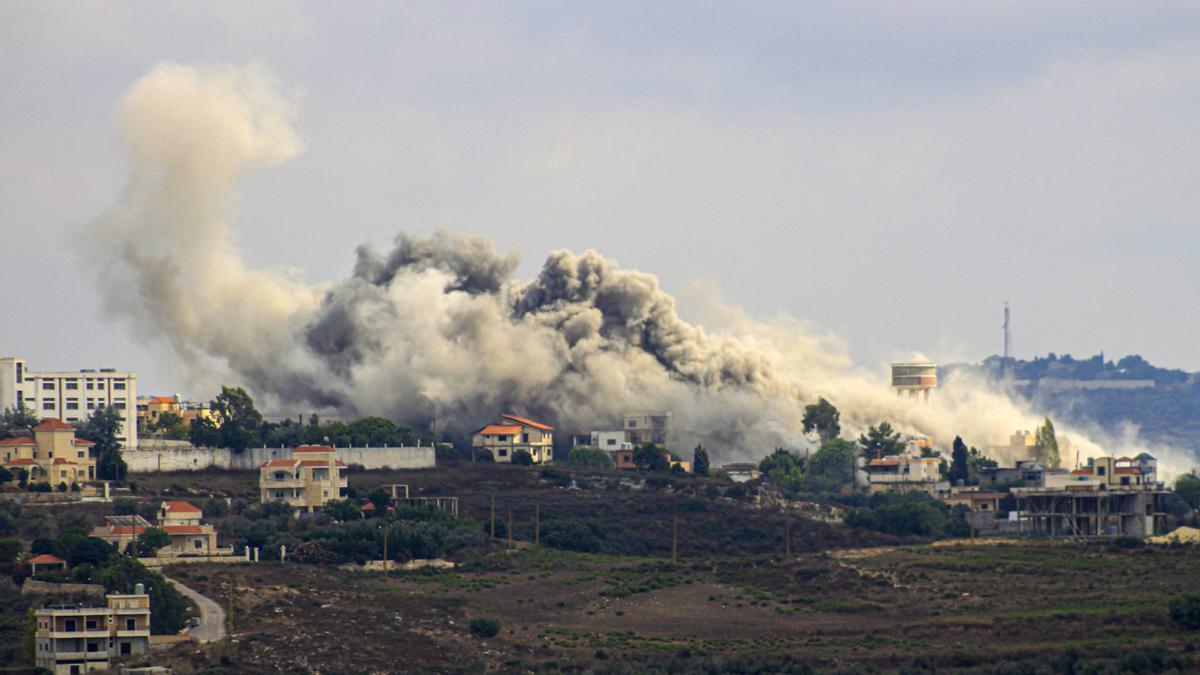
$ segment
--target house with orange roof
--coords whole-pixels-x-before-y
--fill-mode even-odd
[[[472,434],[472,450],[477,453],[484,450],[490,452],[494,460],[499,463],[511,463],[513,454],[518,451],[528,452],[534,464],[541,464],[551,461],[553,457],[553,437],[554,427],[531,419],[511,414],[504,414],[495,422],[484,426]]]
[[[189,554],[211,554],[217,551],[217,533],[213,525],[202,523],[202,510],[189,502],[183,501],[163,501],[158,512],[158,525],[171,539],[170,545],[160,550],[159,555],[168,554],[184,555]]]
[[[323,445],[315,446],[307,445],[294,448],[292,458],[270,460],[260,465],[260,497],[262,502],[283,501],[294,508],[311,512],[318,510],[328,501],[346,498],[348,491],[347,465],[336,457],[336,448]]]
[[[14,474],[24,469],[30,482],[47,482],[54,486],[64,484],[68,487],[96,479],[96,461],[91,452],[94,442],[76,438],[74,427],[55,418],[45,418],[32,429],[32,436],[0,439],[0,464]]]
[[[67,561],[52,554],[45,553],[32,557],[27,561],[30,566],[32,575],[36,577],[39,572],[43,572],[59,570],[63,570],[67,568]]]
[[[132,543],[144,534],[146,530],[152,527],[151,523],[141,516],[137,515],[117,515],[105,517],[105,525],[94,527],[89,536],[100,539],[115,547],[121,552],[126,552]]]

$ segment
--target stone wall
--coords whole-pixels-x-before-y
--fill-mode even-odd
[[[169,445],[157,443],[139,445],[137,449],[127,449],[122,453],[130,473],[145,473],[175,471],[196,471],[212,468],[243,470],[257,470],[265,461],[292,457],[291,448],[249,448],[239,454],[225,448],[197,448],[190,445]],[[435,464],[435,454],[433,446],[418,447],[391,447],[337,448],[337,458],[347,464],[360,465],[367,469],[412,469],[433,468]]]

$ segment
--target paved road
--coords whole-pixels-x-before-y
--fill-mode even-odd
[[[187,633],[200,642],[210,642],[219,640],[225,637],[225,612],[219,604],[176,580],[168,577],[167,580],[173,584],[178,590],[193,601],[198,607],[201,613],[201,622],[200,626],[188,629]]]

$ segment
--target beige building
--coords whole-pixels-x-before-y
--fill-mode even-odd
[[[35,654],[37,666],[60,675],[106,670],[110,667],[110,658],[149,653],[150,623],[150,601],[141,584],[137,584],[133,594],[108,594],[105,606],[89,606],[85,604],[50,606],[36,610]]]
[[[100,539],[113,546],[120,552],[128,552],[131,544],[144,534],[145,530],[152,527],[151,523],[139,515],[120,515],[116,516],[105,516],[106,525],[96,527],[91,531],[90,536]]]
[[[30,482],[47,482],[54,486],[64,483],[68,486],[96,479],[96,461],[91,455],[92,442],[75,438],[75,428],[55,418],[47,418],[32,429],[33,436],[4,439],[0,441],[0,464],[14,474],[19,470],[26,470]]]
[[[345,463],[336,459],[336,450],[329,446],[302,446],[294,449],[292,459],[278,459],[265,462],[260,468],[260,497],[262,502],[283,501],[295,508],[312,512],[318,510],[328,501],[346,498],[348,488]]]
[[[885,491],[902,491],[915,490],[933,493],[940,478],[939,467],[941,460],[937,458],[914,457],[907,455],[892,455],[872,460],[864,467],[867,475],[869,491],[873,493]]]
[[[212,413],[210,405],[206,403],[183,401],[177,396],[138,397],[136,405],[137,409],[137,427],[140,433],[147,433],[153,430],[163,415],[172,414],[179,416],[184,426],[190,426],[194,420],[204,418],[216,424],[216,418]]]
[[[84,421],[98,407],[111,407],[121,415],[123,422],[117,433],[117,440],[125,447],[137,447],[137,424],[135,407],[137,399],[135,373],[108,368],[73,371],[32,371],[27,368],[25,359],[17,357],[0,357],[0,410],[22,406],[41,416],[57,418],[69,423]]]
[[[670,430],[670,422],[671,414],[667,412],[640,412],[638,413],[626,413],[623,417],[623,429],[626,441],[636,447],[650,443],[663,447],[668,447]]]
[[[202,509],[185,501],[163,501],[158,512],[158,526],[171,538],[170,546],[160,549],[159,554],[187,555],[212,554],[218,552],[216,530],[212,525],[202,523]]]
[[[554,427],[525,418],[510,414],[503,414],[498,422],[485,426],[474,433],[472,439],[472,447],[475,452],[486,450],[490,452],[494,460],[499,463],[511,463],[513,453],[522,450],[528,452],[534,464],[542,464],[553,460],[553,435]]]

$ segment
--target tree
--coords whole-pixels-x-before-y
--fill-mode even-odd
[[[152,557],[156,555],[158,550],[166,546],[170,545],[170,536],[163,530],[156,527],[152,527],[146,529],[137,539],[137,554],[141,557]]]
[[[323,508],[323,512],[335,520],[345,522],[359,520],[363,517],[358,505],[347,499],[343,500],[332,500],[326,503]]]
[[[804,432],[809,433],[815,431],[818,435],[821,443],[825,443],[836,438],[840,435],[840,413],[826,398],[819,398],[818,402],[805,406],[805,413],[802,420]]]
[[[163,432],[164,437],[173,440],[183,440],[188,438],[189,429],[179,414],[171,412],[165,412],[159,418],[157,422],[154,426],[154,430]]]
[[[99,580],[108,593],[132,593],[137,583],[141,583],[150,597],[151,623],[151,632],[156,635],[173,634],[182,629],[187,619],[187,602],[179,592],[159,574],[148,569],[135,559],[125,556],[113,556],[100,572]]]
[[[876,427],[870,426],[866,435],[860,435],[858,442],[862,449],[862,455],[868,459],[879,458],[883,456],[900,454],[903,450],[905,445],[900,439],[900,434],[894,430],[888,421],[883,421]]]
[[[127,472],[127,466],[121,454],[121,445],[117,438],[124,423],[121,413],[111,406],[98,406],[89,418],[82,423],[77,430],[77,436],[93,442],[92,453],[97,459],[97,477],[106,480],[123,480]]]
[[[1200,630],[1200,594],[1193,593],[1178,597],[1172,600],[1169,607],[1171,617],[1175,624],[1186,630]]]
[[[582,447],[571,448],[566,461],[567,465],[571,466],[604,469],[611,469],[613,465],[612,461],[608,453],[598,448]]]
[[[191,444],[198,447],[218,447],[221,443],[221,435],[215,423],[211,420],[203,417],[200,417],[193,420],[190,426],[188,434],[188,439]]]
[[[961,438],[956,436],[953,445],[951,467],[949,473],[949,479],[952,481],[961,481],[965,484],[969,476],[969,466],[970,454],[968,448]]]
[[[1200,476],[1194,473],[1180,475],[1176,480],[1174,487],[1176,495],[1186,502],[1193,509],[1200,508]]]
[[[86,564],[100,567],[106,564],[115,553],[114,548],[106,542],[98,538],[92,537],[82,537],[70,547],[65,556],[71,566]],[[61,541],[67,537],[60,537]]]
[[[0,413],[0,439],[15,436],[19,433],[24,434],[39,423],[36,413],[23,405],[9,407]]]
[[[222,386],[222,391],[211,403],[212,412],[219,428],[221,445],[237,453],[260,443],[263,423],[262,415],[256,410],[253,400],[243,388]]]
[[[367,498],[376,508],[378,513],[385,513],[387,508],[392,505],[392,498],[390,493],[382,488],[376,488],[368,493]]]
[[[0,484],[11,482],[14,478],[12,473],[8,469],[4,467],[0,467]]]
[[[790,492],[799,491],[804,475],[805,459],[782,448],[778,448],[772,453],[759,462],[759,468],[760,474],[765,477],[767,481],[783,490]]]
[[[707,451],[701,445],[697,445],[693,452],[693,461],[692,463],[694,476],[709,476],[710,463]]]
[[[527,450],[519,449],[512,453],[511,460],[511,464],[522,466],[532,466],[533,462],[531,455]]]
[[[632,458],[635,465],[642,471],[661,472],[665,472],[670,470],[670,464],[668,451],[652,443],[648,443],[635,449]]]
[[[833,491],[854,483],[858,453],[855,446],[852,442],[840,439],[834,439],[822,445],[809,459],[806,481],[814,491]]]
[[[1050,419],[1046,417],[1043,425],[1036,430],[1034,446],[1035,456],[1038,462],[1049,468],[1058,468],[1061,464],[1061,460],[1054,427]]]

